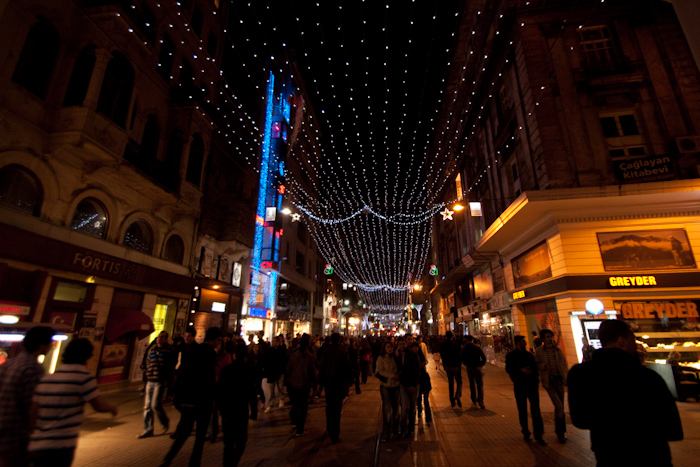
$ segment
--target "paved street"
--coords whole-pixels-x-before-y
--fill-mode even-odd
[[[389,466],[407,467],[450,466],[591,466],[596,464],[589,447],[589,433],[568,425],[568,443],[559,445],[553,432],[553,407],[546,393],[541,390],[540,394],[547,446],[522,442],[511,382],[503,369],[488,364],[485,371],[485,410],[470,410],[468,382],[464,371],[463,409],[450,408],[445,373],[431,365],[429,369],[432,381],[431,404],[434,410],[433,424],[429,429],[421,419],[414,439],[379,443],[380,419],[380,398],[377,379],[371,378],[359,394],[352,394],[345,402],[341,424],[341,443],[333,446],[325,434],[324,401],[310,406],[307,427],[308,435],[295,438],[288,420],[288,407],[275,410],[250,423],[248,446],[241,462],[241,467],[286,466],[302,467],[323,466]],[[74,466],[80,467],[158,466],[172,441],[167,435],[141,440],[135,438],[142,431],[141,396],[136,390],[105,394],[108,399],[120,404],[120,414],[115,420],[103,414],[87,413]],[[679,403],[685,434],[685,441],[671,443],[675,466],[696,466],[700,455],[700,402]],[[203,466],[222,466],[223,444],[220,437],[215,444],[207,442],[202,461]],[[186,467],[193,442],[191,437],[173,463],[174,467]],[[640,436],[653,436],[664,427],[640,427]],[[173,429],[179,417],[178,412],[172,407],[167,406]]]

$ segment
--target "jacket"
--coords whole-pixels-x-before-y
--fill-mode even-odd
[[[376,361],[376,369],[375,373],[380,381],[380,385],[383,386],[393,388],[399,386],[399,377],[398,368],[394,356],[386,354],[378,357]],[[385,377],[387,381],[384,381]]]
[[[534,354],[542,384],[544,388],[549,388],[550,375],[547,369],[548,361],[545,345],[543,344],[535,349],[535,353]],[[568,366],[564,354],[558,347],[554,346],[558,371],[563,381],[566,386],[567,382]]]
[[[461,349],[459,345],[453,339],[449,339],[443,343],[440,348],[440,353],[444,368],[445,367],[453,367],[460,368],[462,363],[461,362]]]
[[[533,355],[526,350],[515,349],[506,355],[506,371],[509,375],[515,386],[528,385],[533,385],[537,386],[539,384],[538,369]],[[530,374],[526,374],[521,371],[524,368],[528,368],[533,372]]]
[[[319,381],[324,387],[327,392],[341,393],[343,396],[347,395],[347,390],[353,379],[352,366],[346,349],[338,344],[332,344],[322,353],[321,360],[321,368],[319,374]]]
[[[317,374],[316,369],[315,357],[308,349],[296,348],[291,354],[287,365],[285,379],[286,383],[291,387],[295,389],[307,389],[316,383],[316,378]]]
[[[403,353],[399,353],[396,358],[399,374],[399,381],[402,386],[418,386],[420,382],[420,361],[418,355],[410,349],[406,349]]]
[[[224,366],[221,371],[216,386],[216,401],[217,407],[224,418],[230,417],[234,417],[245,420],[250,416],[251,419],[257,419],[257,393],[255,379],[252,368],[241,360],[234,360],[231,364]]]
[[[467,343],[464,348],[462,352],[462,361],[467,368],[483,367],[486,363],[486,358],[483,350],[479,347],[472,343]]]
[[[591,448],[594,452],[599,466],[641,465],[671,466],[671,453],[667,441],[683,440],[683,430],[675,401],[666,384],[659,374],[643,366],[637,357],[617,348],[604,348],[595,351],[592,360],[573,366],[568,375],[569,403],[571,419],[575,427],[591,430]]]

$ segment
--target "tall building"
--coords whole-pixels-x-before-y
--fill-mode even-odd
[[[28,326],[45,323],[94,341],[96,356],[92,364],[101,384],[141,381],[139,365],[144,347],[161,329],[179,335],[193,319],[190,298],[198,298],[207,316],[196,321],[227,326],[223,316],[240,305],[241,288],[211,298],[215,288],[232,284],[233,263],[242,259],[241,249],[252,246],[235,228],[215,233],[217,214],[205,209],[217,205],[216,177],[204,168],[222,167],[220,153],[231,149],[214,149],[214,137],[231,141],[230,130],[214,120],[226,114],[220,65],[228,3],[216,1],[96,0],[64,1],[31,1],[4,1],[0,14],[1,99],[0,154],[0,302],[5,321],[19,321],[2,329],[12,339]],[[214,152],[218,162],[209,161]],[[6,340],[1,345],[12,351]]]
[[[698,292],[700,237],[697,197],[700,184],[700,74],[671,3],[659,0],[627,1],[504,0],[489,2],[480,10],[467,1],[442,111],[439,135],[431,151],[448,162],[444,174],[448,182],[443,199],[453,213],[453,220],[435,220],[433,258],[440,271],[431,291],[433,315],[441,319],[443,328],[479,336],[491,360],[497,361],[512,345],[513,334],[531,335],[545,328],[553,329],[570,365],[580,360],[584,338],[597,346],[596,331],[602,319],[614,317],[628,320],[648,347],[649,359],[663,359],[674,346],[688,359],[697,360],[693,342],[700,328]],[[457,201],[466,209],[457,211],[452,208]]]

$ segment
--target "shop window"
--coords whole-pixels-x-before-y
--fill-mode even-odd
[[[129,61],[120,53],[114,52],[113,57],[108,64],[102,85],[97,107],[97,111],[105,116],[124,129],[126,124],[128,111],[130,106],[135,77],[133,69]]]
[[[87,292],[87,285],[83,283],[62,281],[59,281],[56,286],[53,296],[53,300],[67,302],[84,303]]]
[[[186,177],[187,181],[192,183],[199,188],[201,181],[201,176],[204,157],[204,144],[201,136],[197,133],[195,133],[191,142]]]
[[[32,173],[20,166],[15,165],[11,165],[0,169],[0,205],[12,208],[34,216],[39,216],[43,195],[41,187],[38,181]]]
[[[76,208],[73,217],[70,228],[77,231],[99,238],[104,238],[106,232],[107,218],[106,211],[100,202],[92,198],[88,198],[81,201]]]
[[[639,125],[633,112],[601,116],[600,121],[603,132],[607,142],[609,151],[611,158],[616,159],[640,156],[644,156],[646,154],[643,137],[640,132]]]
[[[63,103],[64,106],[80,106],[83,104],[92,75],[96,59],[94,46],[90,46],[82,50],[79,54],[75,64],[73,70],[67,91]]]
[[[153,234],[151,229],[147,223],[141,219],[132,223],[128,228],[125,235],[123,243],[127,247],[149,254],[152,252],[153,244]]]
[[[163,255],[163,259],[170,261],[175,263],[182,264],[184,256],[184,243],[180,236],[176,235],[172,235],[167,241],[164,248]]]
[[[162,78],[168,83],[172,78],[172,71],[176,49],[175,43],[167,34],[164,35],[160,51],[157,67],[157,71]]]
[[[37,23],[31,27],[18,61],[13,77],[14,81],[41,99],[45,98],[49,82],[58,54],[60,38],[54,26],[45,18],[39,17]]]
[[[157,159],[158,148],[160,139],[160,129],[158,124],[154,115],[149,115],[147,118],[147,122],[145,126],[140,151],[141,157],[147,159]]]

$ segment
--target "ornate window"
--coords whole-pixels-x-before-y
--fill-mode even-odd
[[[92,75],[96,60],[95,53],[95,47],[91,46],[83,49],[80,53],[75,63],[68,88],[63,103],[64,106],[81,106],[85,98]]]
[[[184,243],[179,235],[173,235],[167,239],[163,252],[163,259],[170,261],[175,263],[182,264],[184,256]]]
[[[32,173],[20,166],[15,165],[11,165],[0,169],[0,205],[6,206],[26,213],[38,217],[40,213],[41,204],[43,196],[42,189],[40,184]]]
[[[194,133],[192,142],[191,142],[187,168],[186,179],[199,188],[201,181],[201,177],[204,155],[204,144],[200,134]]]
[[[13,76],[14,81],[41,99],[45,99],[48,85],[58,54],[60,38],[54,26],[46,18],[38,17],[39,21],[30,29]]]
[[[127,247],[146,253],[151,254],[153,247],[153,234],[149,225],[144,220],[139,220],[132,223],[128,228],[125,235],[123,243]]]
[[[107,216],[106,211],[100,202],[93,198],[86,198],[79,203],[74,212],[70,228],[77,231],[99,238],[104,238],[106,232],[107,220]]]
[[[100,94],[97,107],[97,111],[105,116],[121,127],[125,127],[132,94],[135,77],[133,69],[130,63],[122,54],[115,52],[107,67]]]

